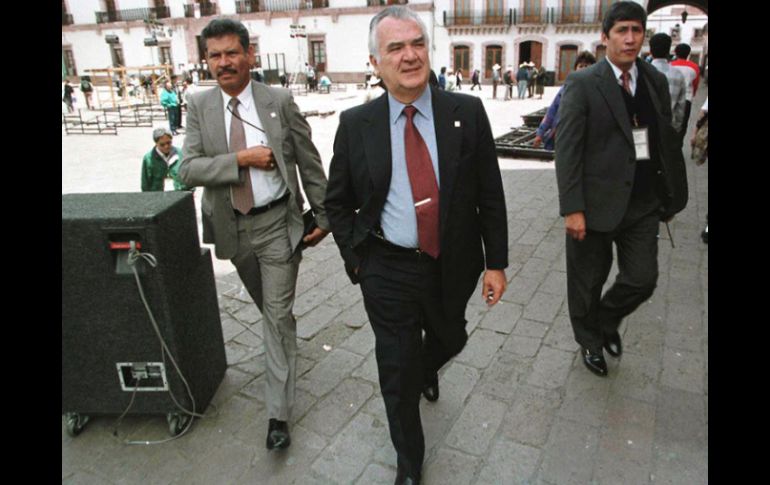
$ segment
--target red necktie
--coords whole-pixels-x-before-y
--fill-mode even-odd
[[[252,186],[248,167],[239,167],[239,176],[241,183],[231,185],[232,206],[245,216],[254,205]],[[247,148],[245,133],[243,123],[239,118],[238,109],[239,99],[234,97],[228,102],[232,111],[229,138],[229,149],[231,153],[235,153],[239,151]]]
[[[426,144],[413,122],[413,117],[417,110],[414,106],[405,106],[403,111],[407,118],[404,134],[406,163],[416,211],[419,248],[433,258],[438,258],[440,252],[439,229],[439,190],[429,151]]]
[[[631,78],[630,72],[626,71],[624,71],[620,76],[622,81],[622,85],[624,89],[628,92],[628,94],[633,96],[630,85],[630,76]]]

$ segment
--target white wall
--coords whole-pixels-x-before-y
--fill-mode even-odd
[[[99,0],[67,0],[68,11],[73,17],[74,24],[96,24],[96,19],[95,12],[101,11],[101,8]]]

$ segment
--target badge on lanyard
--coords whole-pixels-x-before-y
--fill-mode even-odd
[[[649,146],[648,127],[639,127],[638,122],[634,114],[634,122],[635,128],[632,129],[632,132],[636,155],[636,160],[649,160]]]

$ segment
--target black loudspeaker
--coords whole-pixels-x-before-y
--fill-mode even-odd
[[[162,358],[161,345],[141,298],[135,276],[127,260],[132,240],[141,252],[154,256],[157,264],[154,268],[142,258],[136,264],[143,291],[170,352],[178,364],[194,396],[196,412],[203,413],[223,378],[227,365],[210,252],[199,245],[193,197],[190,192],[147,192],[143,193],[62,194],[62,413],[86,415],[121,414],[127,409],[134,391],[136,395],[128,414],[158,414],[179,413],[168,391],[188,410],[192,410],[192,404],[182,380],[168,357]]]

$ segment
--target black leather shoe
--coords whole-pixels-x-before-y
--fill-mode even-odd
[[[430,402],[434,402],[438,400],[439,396],[438,374],[433,379],[426,381],[422,391],[423,396]]]
[[[586,367],[593,373],[599,376],[606,376],[608,372],[607,365],[601,350],[594,352],[581,346],[582,359]]]
[[[418,485],[420,482],[420,477],[412,477],[408,476],[406,470],[400,466],[398,466],[397,473],[395,481],[395,485]]]
[[[269,421],[269,426],[266,444],[268,450],[278,449],[282,449],[286,448],[290,445],[291,441],[287,423],[288,422],[270,418]]]
[[[622,354],[622,344],[620,336],[617,331],[610,334],[605,334],[604,349],[613,357],[620,357]]]

